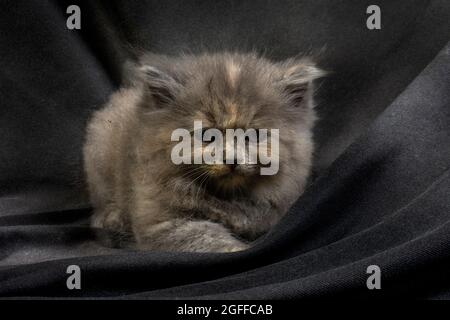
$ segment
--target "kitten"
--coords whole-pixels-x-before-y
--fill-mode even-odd
[[[222,252],[238,251],[248,248],[251,242],[277,223],[303,191],[310,171],[313,146],[311,131],[315,120],[312,95],[312,81],[324,74],[309,59],[289,59],[283,62],[272,62],[255,54],[217,53],[174,57],[152,54],[144,55],[134,69],[135,79],[133,84],[114,93],[105,108],[95,113],[89,123],[84,151],[84,161],[91,201],[95,210],[92,220],[92,226],[122,233],[131,233],[139,249],[173,251]],[[222,130],[229,128],[279,129],[279,171],[274,175],[260,175],[260,164],[174,164],[171,160],[171,152],[176,142],[171,141],[171,133],[178,128],[193,129],[194,121],[202,121],[204,127]]]

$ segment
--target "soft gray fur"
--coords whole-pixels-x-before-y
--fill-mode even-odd
[[[310,171],[313,146],[311,130],[315,120],[312,97],[312,81],[324,74],[308,59],[291,59],[281,62],[272,62],[255,54],[221,53],[173,57],[150,54],[143,56],[134,70],[135,78],[133,84],[116,92],[105,107],[95,113],[89,124],[84,151],[84,163],[92,203],[95,209],[91,226],[133,235],[138,248],[169,251],[230,252],[248,248],[251,242],[276,223],[303,191]],[[229,165],[174,165],[169,155],[175,143],[170,140],[172,131],[177,128],[192,129],[194,120],[202,120],[205,126],[218,129],[233,128],[276,128],[280,130],[279,172],[272,176],[263,176],[250,165],[239,165],[233,170]]]

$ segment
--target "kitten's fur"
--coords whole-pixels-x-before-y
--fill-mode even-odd
[[[248,248],[249,242],[265,232],[278,221],[303,191],[310,169],[313,146],[311,131],[315,119],[312,97],[312,81],[323,74],[309,59],[292,59],[276,63],[252,54],[223,53],[173,57],[149,54],[144,56],[135,70],[136,79],[132,85],[113,94],[105,108],[95,113],[89,124],[84,152],[85,169],[92,203],[95,209],[91,226],[120,232],[133,234],[138,247],[144,249],[174,251],[205,251],[230,252]],[[227,165],[174,165],[169,155],[174,144],[170,139],[172,131],[177,128],[192,129],[194,120],[202,120],[205,126],[221,129],[230,128],[276,128],[280,130],[279,172],[272,176],[261,176],[258,170],[242,165],[241,170],[231,171]]]

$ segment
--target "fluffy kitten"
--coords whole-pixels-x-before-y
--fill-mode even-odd
[[[312,97],[312,81],[323,74],[309,59],[289,59],[283,62],[273,62],[253,54],[222,53],[216,54],[188,55],[177,57],[150,54],[143,56],[135,69],[135,81],[131,86],[121,89],[113,95],[105,108],[95,113],[89,124],[84,151],[84,162],[91,199],[95,210],[91,226],[134,235],[138,248],[165,251],[231,252],[248,248],[250,242],[265,232],[278,221],[303,191],[310,170],[313,145],[311,130],[315,119]],[[261,175],[254,165],[198,164],[175,165],[171,160],[171,150],[175,143],[171,141],[171,133],[178,128],[193,129],[194,120],[201,120],[204,127],[223,129],[230,128],[279,129],[279,172],[274,175]]]

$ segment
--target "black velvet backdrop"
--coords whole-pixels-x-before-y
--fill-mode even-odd
[[[450,3],[444,0],[378,1],[345,0],[321,1],[284,0],[280,1],[23,1],[4,0],[0,5],[0,296],[79,297],[225,298],[385,297],[450,298],[450,70]],[[81,150],[86,122],[92,112],[100,107],[121,81],[121,65],[131,48],[165,53],[227,49],[259,51],[274,59],[281,59],[303,52],[316,56],[321,66],[332,72],[317,91],[318,111],[321,119],[315,133],[318,146],[315,156],[314,181],[282,221],[251,250],[233,254],[203,254],[140,252],[105,247],[88,226],[90,211],[82,187]],[[366,7],[371,4],[380,5],[382,12],[382,30],[371,31],[366,28]],[[81,30],[67,30],[65,7],[77,3],[81,9]],[[66,268],[72,264],[79,265],[82,271],[82,290],[68,290]],[[368,290],[366,268],[373,264],[380,266],[382,274],[382,290]]]

